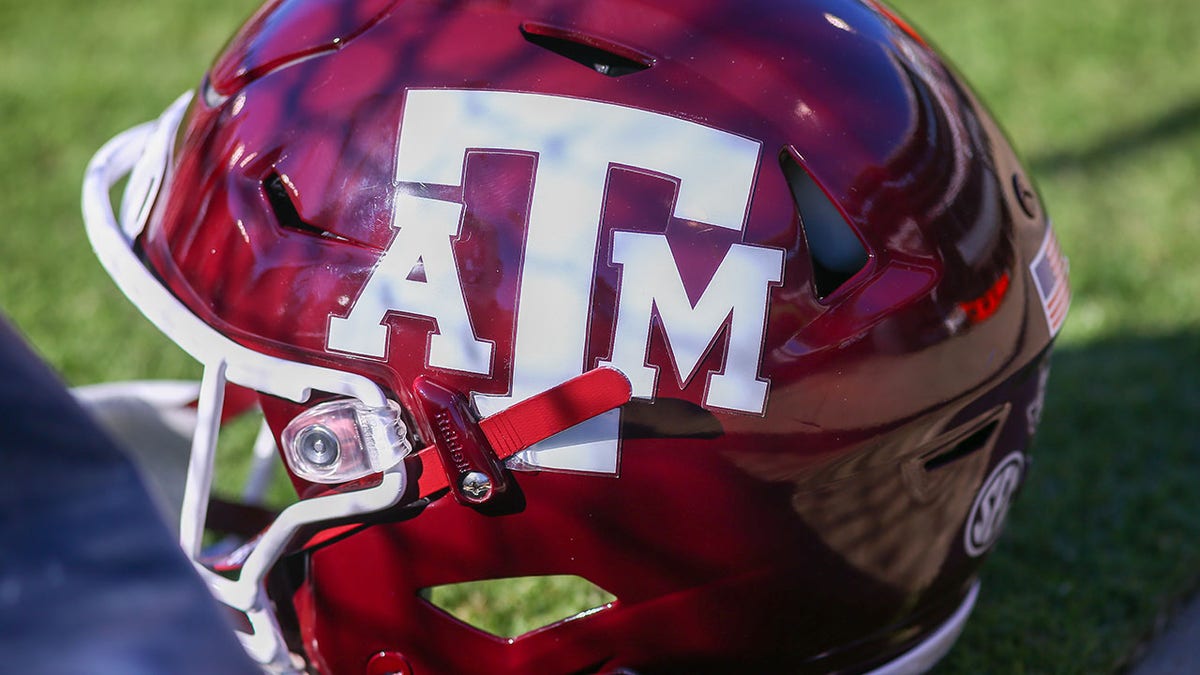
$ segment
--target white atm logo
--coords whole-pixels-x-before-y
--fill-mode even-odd
[[[614,366],[630,377],[635,397],[654,398],[659,371],[646,363],[653,316],[658,315],[680,381],[689,381],[723,328],[728,332],[722,370],[707,374],[704,406],[761,415],[765,408],[770,383],[759,376],[770,290],[782,281],[783,249],[733,243],[697,302],[691,303],[664,234],[614,231],[609,262],[622,270],[611,357],[599,364],[585,364],[596,260],[610,170],[616,165],[666,176],[678,182],[674,216],[740,232],[744,228],[760,154],[759,142],[662,114],[593,101],[536,94],[465,90],[410,90],[407,94],[399,142],[395,181],[461,186],[467,150],[535,153],[537,158],[521,276],[510,394],[502,396],[476,395],[473,400],[482,415],[492,414],[598,365]],[[435,318],[438,328],[428,337],[428,366],[486,375],[491,372],[495,345],[476,336],[451,245],[460,232],[464,205],[398,192],[391,226],[398,232],[346,317],[330,317],[327,346],[331,350],[383,358],[387,353],[389,312]],[[560,439],[573,447],[615,443],[616,411],[573,429],[574,438]],[[418,261],[424,265],[424,279],[409,278]]]

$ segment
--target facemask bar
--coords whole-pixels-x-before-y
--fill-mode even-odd
[[[123,132],[104,145],[88,164],[83,187],[83,213],[88,236],[100,262],[124,294],[160,330],[204,366],[180,524],[180,543],[218,600],[247,614],[255,634],[238,634],[251,657],[274,673],[300,672],[287,649],[264,587],[265,577],[300,528],[334,518],[351,517],[394,507],[406,490],[401,451],[386,457],[391,466],[371,467],[384,473],[381,483],[373,487],[301,501],[286,508],[262,534],[234,580],[218,575],[199,562],[226,382],[302,403],[316,390],[355,399],[368,409],[386,409],[390,404],[381,388],[363,376],[323,367],[287,361],[254,351],[230,340],[191,312],[144,267],[132,248],[165,181],[175,135],[192,97],[190,92],[179,97],[159,119]],[[121,224],[116,221],[110,200],[112,186],[129,174],[121,209]]]

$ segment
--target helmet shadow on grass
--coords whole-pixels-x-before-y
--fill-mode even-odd
[[[1200,98],[1180,104],[1164,111],[1156,118],[1141,124],[1129,126],[1110,134],[1099,142],[1082,148],[1057,150],[1049,153],[1031,157],[1029,165],[1035,175],[1047,175],[1074,168],[1090,167],[1122,159],[1132,153],[1141,152],[1152,146],[1173,142],[1180,137],[1200,129]]]
[[[938,671],[949,673],[1000,672],[1098,673],[1120,671],[1132,664],[1168,616],[1200,587],[1200,388],[1200,330],[1167,335],[1114,337],[1085,344],[1061,346],[1054,354],[1044,420],[1035,444],[1029,478],[1009,517],[1008,529],[984,569],[980,602],[959,643]]]

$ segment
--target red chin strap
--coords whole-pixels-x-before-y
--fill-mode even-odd
[[[419,378],[413,387],[438,438],[404,461],[405,469],[416,482],[408,488],[413,500],[429,498],[448,488],[460,502],[477,505],[502,492],[507,471],[503,466],[504,461],[516,453],[585,421],[628,403],[632,396],[631,384],[621,372],[608,367],[594,369],[483,419],[478,421],[461,394],[450,391],[427,379]],[[482,500],[463,496],[463,478],[468,474],[481,469],[491,481],[492,493]],[[358,528],[361,524],[349,524],[322,530],[307,540],[301,548],[311,549]],[[445,420],[439,428],[438,417]]]
[[[628,403],[632,394],[630,381],[614,368],[602,367],[590,371],[518,403],[502,411],[477,421],[463,395],[445,389],[424,378],[419,378],[412,386],[435,433],[431,444],[406,460],[411,475],[417,474],[418,498],[426,498],[449,486],[460,501],[477,504],[487,500],[462,495],[460,482],[471,472],[482,474],[494,482],[502,482],[503,462],[516,453],[585,421]]]

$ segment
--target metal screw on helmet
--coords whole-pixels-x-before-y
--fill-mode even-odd
[[[462,477],[460,484],[463,492],[467,498],[478,503],[486,501],[492,493],[492,482],[490,476],[484,473],[476,471],[471,471]]]
[[[300,432],[296,440],[296,445],[302,458],[314,466],[319,467],[327,467],[331,465],[338,459],[340,452],[339,442],[333,432],[321,425],[312,425]]]

